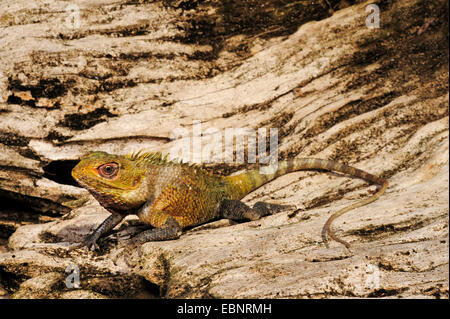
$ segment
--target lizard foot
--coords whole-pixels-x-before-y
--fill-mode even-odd
[[[95,251],[99,249],[99,247],[96,242],[97,240],[98,239],[94,237],[93,234],[91,234],[82,242],[74,245],[69,248],[69,250],[79,249],[84,248],[86,248],[91,251]]]

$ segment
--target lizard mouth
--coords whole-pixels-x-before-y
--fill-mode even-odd
[[[116,196],[110,196],[110,194],[113,194],[117,187],[112,186],[102,182],[102,181],[87,177],[88,176],[82,176],[77,179],[78,184],[89,191],[99,202],[103,206],[107,209],[113,208],[116,210],[120,208],[121,202],[117,200]]]
[[[103,180],[93,179],[95,178],[90,178],[87,176],[82,176],[77,179],[77,182],[83,187],[88,189],[92,189],[96,190],[100,188],[109,189],[121,189],[121,188],[102,181]]]

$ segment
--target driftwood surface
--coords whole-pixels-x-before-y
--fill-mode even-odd
[[[448,116],[448,0],[369,1],[129,1],[18,1],[0,1],[0,296],[18,298],[200,297],[225,298],[306,298],[391,297],[448,298],[449,273]],[[100,242],[100,251],[68,250],[68,246],[81,241],[109,214],[71,179],[70,171],[81,155],[97,149],[123,155],[140,149],[168,153],[179,139],[170,139],[180,127],[192,133],[195,121],[200,121],[202,130],[278,128],[278,158],[313,157],[337,160],[389,179],[390,187],[379,200],[340,217],[333,226],[338,236],[353,244],[350,250],[334,242],[326,249],[320,235],[322,226],[333,212],[371,194],[376,188],[356,178],[324,172],[298,172],[285,175],[249,194],[244,200],[249,204],[261,201],[295,205],[298,209],[235,225],[223,220],[188,230],[178,240],[143,244],[134,250],[116,245],[117,240],[140,227],[136,216],[129,216],[118,228],[119,232]],[[204,167],[227,175],[246,168],[248,164],[211,163]],[[376,3],[380,10],[380,28],[366,26],[367,4]],[[65,285],[68,266],[80,269],[80,289],[71,289]]]

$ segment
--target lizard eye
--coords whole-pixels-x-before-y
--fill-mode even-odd
[[[101,176],[105,178],[111,179],[117,176],[118,170],[119,170],[119,166],[117,163],[113,162],[109,163],[107,163],[100,166],[97,169],[100,175]]]

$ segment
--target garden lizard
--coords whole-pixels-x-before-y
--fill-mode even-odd
[[[280,176],[299,170],[325,170],[343,173],[380,185],[379,191],[369,197],[344,208],[335,213],[328,219],[323,228],[322,237],[327,246],[328,236],[350,248],[350,244],[337,237],[331,229],[332,221],[346,212],[374,201],[382,195],[388,186],[388,181],[359,169],[330,160],[307,158],[301,158],[279,162],[276,171],[268,174],[263,174],[257,169],[250,169],[241,174],[226,176],[215,175],[198,166],[169,160],[159,152],[139,153],[127,155],[115,155],[97,151],[83,157],[72,171],[73,178],[83,187],[87,189],[106,210],[112,214],[81,244],[95,250],[97,239],[111,231],[126,215],[136,214],[142,222],[155,227],[140,233],[130,240],[135,243],[166,240],[179,238],[184,228],[201,224],[220,218],[225,218],[237,221],[256,220],[264,216],[285,210],[287,206],[258,202],[252,208],[240,201],[244,196],[268,182]]]

